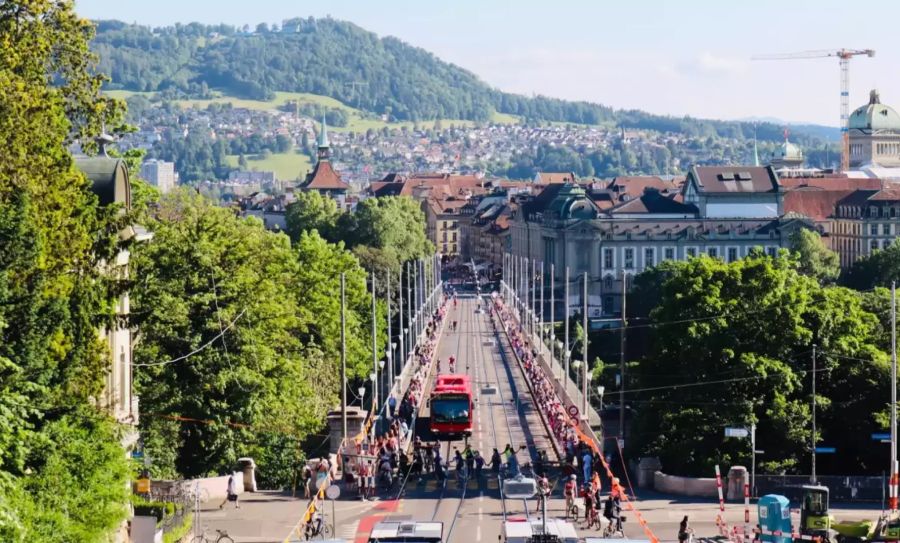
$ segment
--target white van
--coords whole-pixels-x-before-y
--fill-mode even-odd
[[[501,543],[532,543],[534,536],[544,535],[544,525],[542,519],[538,518],[525,519],[521,518],[514,518],[504,522],[501,538]],[[578,543],[579,539],[574,524],[560,519],[548,519],[546,523],[546,535],[555,537],[559,543]]]

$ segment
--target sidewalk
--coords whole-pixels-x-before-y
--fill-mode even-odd
[[[233,503],[228,503],[220,511],[221,497],[212,498],[202,506],[200,516],[200,527],[206,530],[207,536],[216,536],[215,529],[225,530],[238,543],[282,543],[305,510],[307,501],[301,497],[293,499],[290,494],[278,491],[262,491],[253,493],[245,493],[240,496],[240,508],[235,509]]]

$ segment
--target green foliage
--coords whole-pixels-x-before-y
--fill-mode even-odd
[[[796,253],[799,263],[799,271],[804,274],[815,278],[822,284],[834,282],[838,277],[840,273],[839,257],[837,253],[827,248],[817,232],[805,228],[796,230],[790,237],[790,249]]]
[[[76,15],[70,2],[15,1],[0,3],[0,140],[5,156],[0,166],[0,422],[0,541],[102,541],[125,517],[127,466],[114,424],[90,405],[101,393],[109,359],[96,330],[112,317],[113,286],[100,273],[99,261],[112,257],[119,223],[115,209],[99,209],[84,177],[75,170],[67,145],[77,138],[88,151],[93,147],[92,139],[104,125],[114,130],[121,121],[122,103],[100,96],[101,77],[94,72],[95,57],[87,50],[93,27]]]
[[[895,241],[883,250],[877,250],[857,260],[848,271],[843,281],[847,286],[859,290],[869,290],[876,287],[889,287],[891,283],[900,280],[900,243]]]
[[[228,471],[239,456],[262,456],[265,443],[257,438],[262,433],[285,434],[299,440],[318,428],[335,394],[334,374],[325,371],[320,358],[307,353],[312,347],[301,342],[310,319],[296,304],[297,261],[286,236],[266,232],[257,219],[238,219],[229,210],[218,208],[190,191],[178,191],[161,199],[157,219],[148,225],[154,232],[153,242],[136,250],[134,267],[145,279],[133,292],[135,322],[142,334],[134,356],[138,365],[167,361],[199,349],[194,355],[175,363],[137,368],[136,379],[145,413],[141,426],[147,452],[154,460],[154,468],[191,476]],[[158,420],[159,415],[177,415],[209,423],[184,422],[176,429],[168,420]],[[218,337],[231,322],[233,329]]]
[[[789,258],[751,257],[731,263],[703,256],[684,262],[664,262],[650,273],[662,279],[655,308],[649,313],[656,326],[650,355],[638,365],[639,389],[649,389],[634,399],[641,406],[636,422],[636,441],[641,452],[660,456],[665,467],[673,472],[695,475],[709,474],[714,463],[727,465],[746,461],[746,443],[722,438],[722,427],[758,425],[759,447],[766,450],[769,461],[782,468],[805,469],[809,439],[809,365],[813,343],[819,348],[818,390],[820,413],[820,440],[838,446],[841,465],[855,465],[862,471],[874,469],[874,460],[859,437],[877,428],[873,418],[863,414],[877,411],[885,396],[877,391],[884,372],[884,354],[870,338],[879,325],[876,318],[866,311],[858,294],[839,287],[822,287],[813,279],[799,273],[797,260]],[[855,413],[849,422],[847,412]]]
[[[542,96],[528,97],[494,90],[469,71],[443,61],[428,52],[391,37],[382,38],[351,23],[328,18],[294,19],[279,32],[268,29],[249,34],[227,25],[206,26],[195,23],[153,29],[114,21],[98,21],[98,36],[92,46],[102,59],[101,68],[113,77],[109,88],[139,91],[161,91],[173,99],[186,96],[205,97],[212,87],[232,96],[268,101],[278,90],[325,95],[362,110],[400,120],[461,119],[488,122],[498,113],[535,121],[555,121],[595,125],[599,124],[680,133],[693,137],[726,137],[750,140],[756,135],[762,141],[782,142],[782,126],[772,123],[713,121],[654,115],[635,110],[619,111],[594,103],[569,101]],[[835,129],[812,139],[799,131],[791,136],[806,147],[823,137],[838,138]]]
[[[324,196],[317,191],[305,191],[297,194],[295,201],[288,206],[286,212],[286,231],[292,240],[298,241],[303,232],[318,231],[319,235],[328,240],[334,240],[337,233],[336,228],[340,213],[334,199]]]
[[[434,253],[433,244],[426,238],[424,213],[417,202],[408,197],[389,197],[371,198],[361,201],[358,205],[355,213],[342,215],[338,223],[341,238],[351,249],[361,245],[391,253],[401,262],[426,258]]]
[[[163,534],[163,543],[180,543],[184,537],[188,535],[191,531],[193,523],[193,512],[186,512],[181,518],[181,523],[170,531]]]

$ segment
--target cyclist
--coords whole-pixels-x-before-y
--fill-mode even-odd
[[[577,476],[573,473],[566,482],[564,486],[564,492],[566,508],[566,518],[568,518],[569,512],[573,510],[574,505],[576,486],[576,482]]]
[[[451,373],[455,373],[455,361],[456,361],[455,357],[451,355],[449,358],[449,365],[450,371]]]
[[[585,483],[583,488],[585,515],[585,519],[587,527],[590,528],[595,512],[594,496],[592,492],[590,483]]]
[[[312,517],[306,527],[306,539],[310,539],[314,537],[318,537],[322,532],[324,520],[321,513],[319,511],[315,511]]]
[[[538,483],[538,492],[536,495],[536,499],[539,504],[541,499],[549,499],[551,492],[551,487],[549,481],[546,476],[540,476]]]
[[[693,531],[689,524],[689,520],[687,515],[685,515],[679,526],[678,539],[679,543],[689,543],[692,541]]]
[[[621,516],[621,509],[620,500],[617,492],[609,494],[604,506],[604,516],[609,522],[609,531],[613,533],[622,531]]]

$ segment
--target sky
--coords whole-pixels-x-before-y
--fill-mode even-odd
[[[840,69],[837,58],[770,61],[751,61],[754,55],[819,50],[876,49],[875,58],[855,57],[850,63],[850,104],[852,109],[867,102],[870,89],[879,89],[883,103],[900,105],[900,42],[896,39],[900,2],[863,0],[837,2],[833,0],[579,0],[321,0],[76,0],[76,11],[90,19],[115,19],[154,26],[192,22],[242,24],[277,23],[290,17],[326,16],[349,21],[382,36],[395,36],[477,74],[485,82],[504,91],[592,101],[617,108],[640,109],[654,113],[724,119],[768,118],[837,126],[839,122]]]

